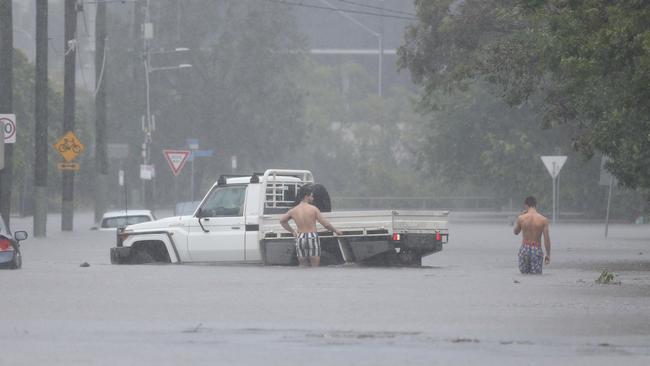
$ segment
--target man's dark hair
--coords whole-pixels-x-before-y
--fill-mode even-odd
[[[312,186],[311,182],[300,187],[296,195],[296,199],[294,202],[294,206],[295,206],[301,202],[305,197],[311,195],[313,192],[313,184]]]
[[[536,207],[537,201],[534,196],[530,196],[526,198],[524,203],[529,207]]]
[[[321,212],[331,212],[331,201],[328,192],[325,187],[321,184],[314,184],[313,187],[314,200],[313,203],[314,206],[318,207]]]

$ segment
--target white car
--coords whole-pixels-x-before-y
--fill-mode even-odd
[[[104,231],[114,230],[120,227],[124,227],[128,225],[151,221],[155,220],[155,218],[150,210],[129,210],[123,211],[111,211],[104,213],[98,229]]]

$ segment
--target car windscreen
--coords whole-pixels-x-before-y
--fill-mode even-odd
[[[201,207],[203,217],[212,217],[243,216],[244,212],[244,206],[246,186],[242,185],[240,186],[227,186],[217,187],[211,191]]]
[[[139,223],[144,222],[151,221],[150,217],[143,215],[139,215],[135,216],[123,216],[107,218],[103,219],[101,226],[101,228],[116,228]]]

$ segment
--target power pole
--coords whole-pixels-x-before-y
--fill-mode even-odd
[[[34,208],[33,227],[34,237],[46,237],[46,232],[48,199],[47,198],[47,188],[48,134],[48,115],[47,111],[48,97],[48,0],[36,0],[36,53],[35,102],[35,152],[34,175],[34,191],[33,202]]]
[[[64,33],[64,48],[65,52],[64,61],[64,92],[63,133],[74,132],[75,124],[75,81],[77,42],[76,36],[77,20],[77,0],[65,0],[65,5],[64,16],[65,20]],[[73,231],[74,202],[74,171],[68,170],[62,171],[62,210],[61,227],[62,231]]]
[[[106,58],[106,40],[107,36],[106,25],[106,2],[98,2],[97,5],[95,29],[95,86],[96,90],[95,99],[96,121],[95,152],[96,183],[95,188],[95,209],[94,216],[95,222],[99,222],[103,213],[106,211],[106,204],[108,176],[107,138],[106,133],[106,78],[107,65]]]
[[[12,8],[12,0],[0,0],[0,113],[13,113],[13,31]],[[13,144],[4,144],[4,126],[0,126],[0,138],[4,147],[4,167],[0,172],[0,212],[5,220],[6,224],[10,225],[11,192],[12,188],[13,148]]]
[[[145,121],[143,125],[143,131],[145,135],[142,152],[143,156],[143,165],[147,167],[151,166],[151,154],[152,134],[155,127],[154,116],[152,120],[150,97],[150,85],[149,81],[150,71],[150,42],[153,37],[153,25],[150,18],[150,0],[146,0],[145,16],[143,29],[144,51],[145,84],[146,100],[146,112]],[[144,207],[153,210],[152,204],[153,196],[153,182],[154,176],[142,177],[143,181],[143,197]]]

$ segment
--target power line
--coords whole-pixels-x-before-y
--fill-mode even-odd
[[[368,15],[386,18],[390,18],[408,20],[420,20],[416,17],[410,16],[405,16],[385,14],[378,13],[359,10],[345,9],[341,9],[310,4],[306,4],[284,0],[265,0],[265,1],[273,3],[296,6],[301,7],[310,8],[340,12]]]
[[[392,13],[407,15],[413,17],[417,17],[417,15],[413,13],[406,12],[398,10],[390,9],[372,5],[364,4],[353,1],[347,0],[337,0],[340,2],[361,7],[369,8],[372,9],[386,11]]]

